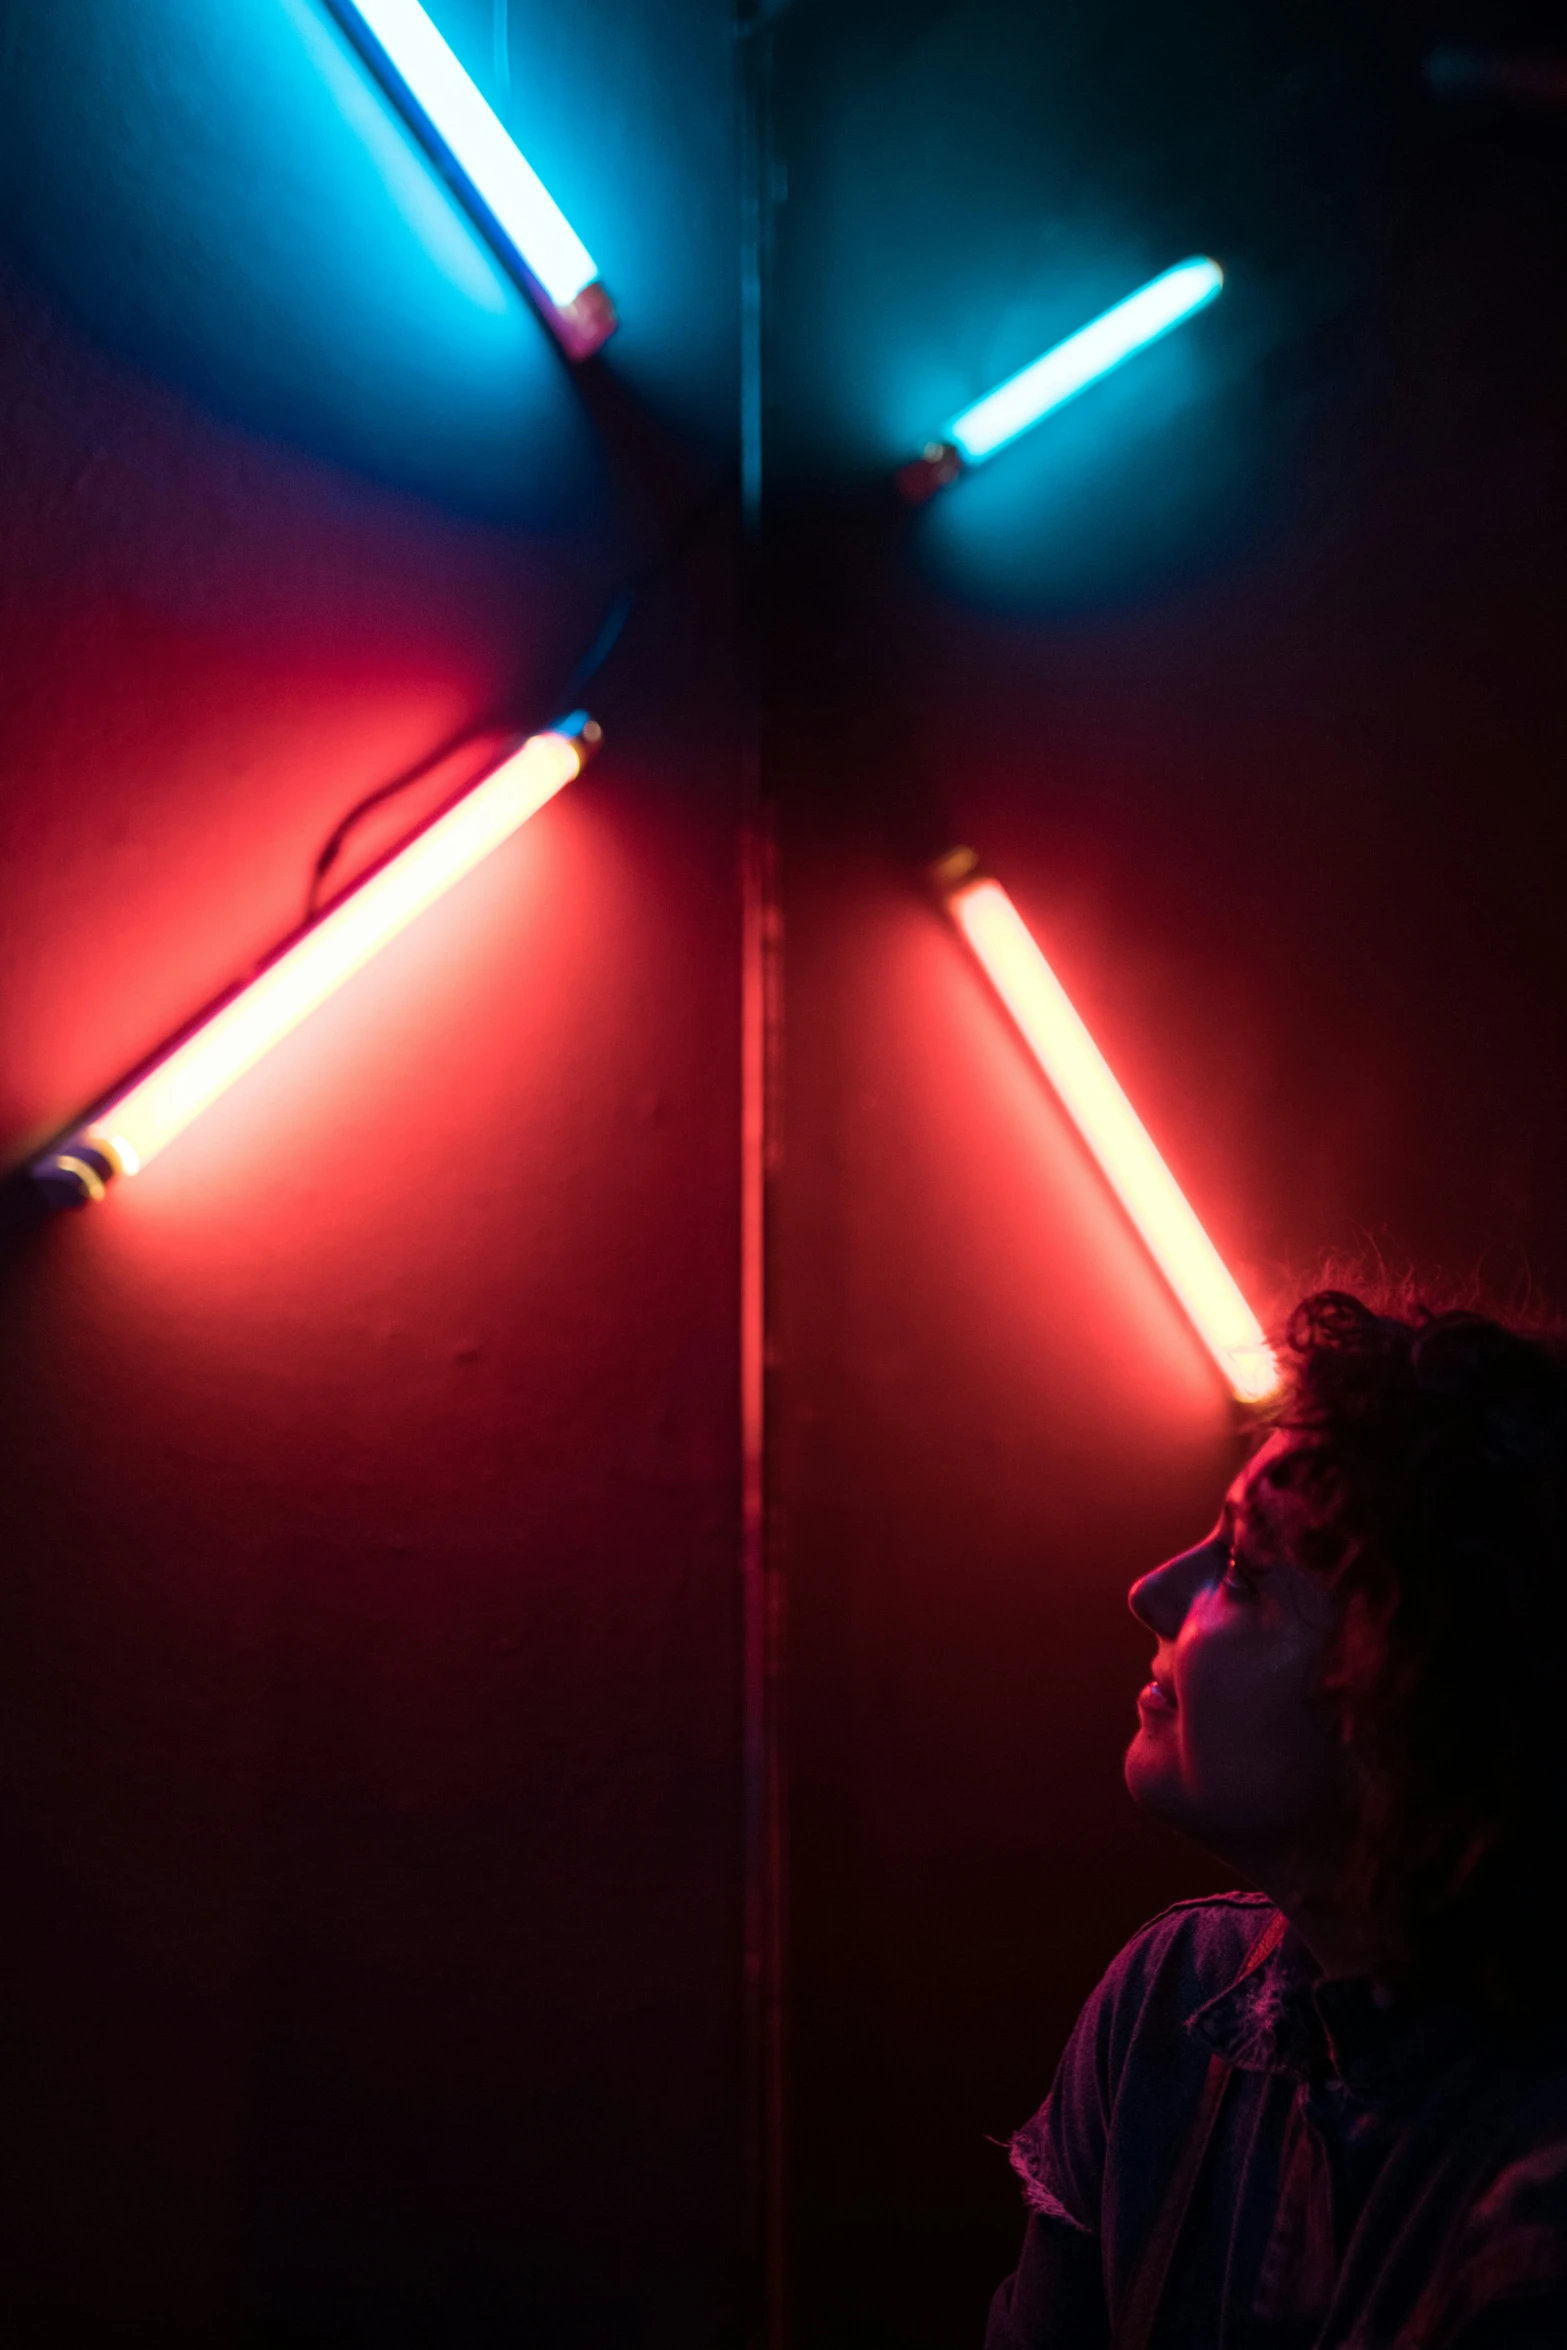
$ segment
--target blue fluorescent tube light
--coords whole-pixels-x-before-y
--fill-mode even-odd
[[[1215,299],[1225,283],[1221,267],[1209,258],[1193,258],[1171,268],[1047,352],[948,422],[944,434],[898,477],[906,495],[918,502],[968,467],[982,463],[1031,426]]]
[[[984,461],[1047,414],[1212,301],[1223,287],[1223,274],[1217,262],[1193,258],[1169,270],[1071,336],[964,411],[949,424],[944,435],[970,466]]]
[[[329,0],[337,15],[445,174],[451,179],[504,259],[524,281],[570,356],[581,359],[599,348],[616,327],[615,313],[592,257],[418,0]]]

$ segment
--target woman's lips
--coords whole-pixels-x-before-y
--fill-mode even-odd
[[[1146,1716],[1153,1716],[1173,1714],[1177,1709],[1174,1697],[1167,1685],[1152,1677],[1139,1693],[1137,1702],[1140,1712]]]

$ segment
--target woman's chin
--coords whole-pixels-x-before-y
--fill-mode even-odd
[[[1210,1850],[1214,1849],[1211,1820],[1206,1816],[1206,1807],[1197,1802],[1183,1775],[1181,1756],[1175,1740],[1164,1734],[1159,1726],[1142,1725],[1132,1740],[1124,1757],[1123,1772],[1126,1788],[1138,1808]]]
[[[1124,1757],[1123,1774],[1128,1793],[1139,1807],[1158,1817],[1177,1820],[1181,1809],[1178,1759],[1167,1740],[1151,1733],[1146,1723],[1135,1732]]]

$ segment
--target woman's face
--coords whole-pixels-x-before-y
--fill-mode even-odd
[[[1337,1616],[1330,1588],[1297,1561],[1300,1506],[1288,1483],[1292,1446],[1277,1433],[1251,1460],[1229,1490],[1218,1526],[1205,1541],[1139,1579],[1129,1594],[1133,1613],[1158,1638],[1150,1679],[1138,1698],[1140,1725],[1125,1760],[1127,1786],[1136,1801],[1274,1891],[1317,1874],[1317,1864],[1340,1850],[1351,1809],[1350,1769],[1330,1709],[1317,1693],[1318,1673]]]

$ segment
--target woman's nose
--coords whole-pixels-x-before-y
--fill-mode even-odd
[[[1180,1630],[1193,1595],[1206,1572],[1210,1546],[1205,1543],[1175,1557],[1139,1578],[1131,1587],[1127,1599],[1134,1615],[1160,1638],[1173,1640]]]

